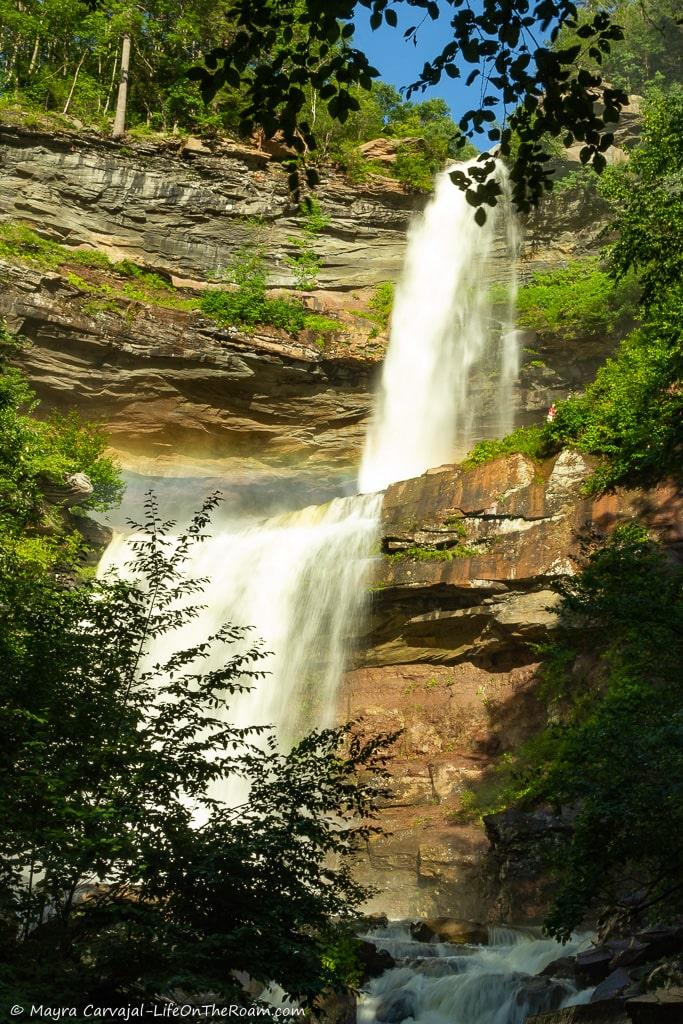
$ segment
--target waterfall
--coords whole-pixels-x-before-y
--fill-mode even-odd
[[[365,937],[381,949],[385,949],[395,958],[396,966],[371,982],[360,998],[357,1024],[396,1024],[407,1019],[416,1024],[523,1024],[529,1015],[588,1002],[593,989],[580,991],[570,980],[540,974],[556,959],[575,954],[587,941],[579,935],[563,946],[551,939],[536,939],[512,929],[501,929],[488,946],[472,946],[414,942],[406,924],[394,923]]]
[[[377,541],[381,495],[370,495],[335,499],[323,506],[313,506],[266,520],[231,523],[198,545],[190,561],[190,575],[209,579],[201,597],[202,610],[197,618],[173,635],[176,649],[197,645],[227,621],[252,628],[248,644],[257,636],[263,641],[267,655],[255,666],[268,674],[242,693],[230,696],[228,715],[231,723],[239,727],[274,726],[282,749],[288,749],[312,727],[326,727],[334,724],[336,694],[354,632],[358,627],[367,592],[365,584],[368,556]],[[119,568],[130,559],[129,539],[120,537],[109,547],[100,569]],[[220,795],[233,806],[242,802],[247,795],[241,779],[233,778]],[[153,644],[148,656],[153,663],[163,653]],[[207,670],[217,666],[209,656],[202,664]]]
[[[515,266],[518,244],[516,222],[510,213],[507,174],[500,164],[495,174],[503,192],[503,201],[490,210],[484,227],[476,224],[472,207],[450,178],[453,167],[438,176],[432,200],[410,230],[403,274],[396,292],[389,345],[374,414],[368,434],[359,477],[360,491],[380,490],[395,481],[420,475],[428,469],[454,460],[454,455],[470,448],[475,407],[472,392],[472,370],[482,362],[498,380],[496,404],[499,434],[507,433],[512,425],[512,387],[518,372],[518,348],[514,322],[517,283]],[[503,324],[494,324],[492,296],[495,248],[501,242],[509,252],[505,264]]]
[[[263,521],[245,520],[219,529],[215,536],[198,547],[189,565],[190,575],[210,578],[203,599],[206,608],[176,640],[178,647],[197,643],[226,621],[252,628],[271,653],[261,667],[270,673],[247,693],[231,697],[229,719],[239,726],[273,725],[284,749],[311,728],[330,725],[335,716],[335,700],[352,634],[362,612],[369,559],[378,538],[382,488],[453,458],[454,443],[467,444],[472,416],[470,377],[473,366],[488,354],[497,371],[501,397],[516,375],[516,344],[510,324],[493,326],[489,287],[494,243],[505,223],[508,243],[515,242],[504,202],[491,211],[483,229],[474,222],[474,211],[445,171],[437,177],[434,195],[409,233],[403,278],[397,293],[390,340],[376,413],[371,426],[359,478],[360,494]],[[126,539],[111,548],[102,566],[123,566],[131,557]],[[501,167],[495,172],[505,191],[507,178]],[[499,406],[510,408],[509,398],[499,397]],[[163,652],[151,650],[152,659]]]

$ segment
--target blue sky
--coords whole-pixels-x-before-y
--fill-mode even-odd
[[[435,57],[452,38],[450,22],[454,10],[444,4],[444,14],[435,22],[418,9],[394,5],[398,18],[398,26],[393,28],[383,23],[374,33],[369,26],[370,12],[360,7],[352,43],[366,54],[371,62],[381,73],[382,79],[399,88],[410,84],[418,78],[425,61]],[[478,80],[469,88],[464,85],[468,74],[475,66],[459,61],[462,77],[454,80],[444,74],[438,86],[428,88],[424,94],[414,93],[413,100],[437,97],[444,99],[449,105],[453,118],[457,122],[466,110],[479,105],[480,94]],[[403,39],[405,30],[418,23],[417,47],[412,41]],[[473,138],[474,143],[485,148],[489,145],[486,134]],[[534,33],[539,42],[550,36],[550,29],[543,33],[537,28]],[[500,119],[503,115],[502,104],[492,109]],[[472,6],[476,13],[481,8],[481,4],[474,0]]]
[[[403,39],[403,32],[422,18],[424,12],[416,9],[407,10],[395,7],[399,18],[398,28],[392,28],[384,23],[374,33],[369,26],[369,12],[362,9],[357,19],[356,30],[352,42],[356,47],[366,53],[370,61],[381,73],[382,79],[399,88],[409,84],[417,79],[425,61],[436,56],[453,35],[450,26],[451,9],[447,8],[447,14],[435,22],[426,17],[419,30],[416,48],[412,41]],[[444,75],[439,85],[428,89],[424,94],[414,94],[413,99],[440,97],[447,102],[456,121],[472,105],[470,91],[464,84],[464,78],[453,80]]]

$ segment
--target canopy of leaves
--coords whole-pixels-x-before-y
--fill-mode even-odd
[[[370,12],[370,26],[398,25],[397,9],[404,3],[421,16],[438,19],[443,9],[452,8],[452,41],[423,68],[420,78],[408,86],[408,96],[439,82],[443,74],[456,79],[467,72],[467,84],[477,82],[478,102],[461,117],[460,127],[466,137],[485,135],[488,141],[498,143],[503,157],[510,154],[514,131],[520,140],[511,169],[514,201],[520,210],[528,210],[551,185],[547,157],[541,141],[547,134],[584,142],[581,159],[601,171],[612,136],[605,124],[616,122],[626,94],[603,84],[600,77],[576,65],[584,47],[599,61],[622,32],[603,11],[579,27],[577,7],[568,0],[546,0],[532,8],[528,0],[485,0],[476,13],[464,0],[306,0],[287,6],[268,0],[237,0],[234,6],[235,35],[206,54],[205,65],[191,71],[208,100],[226,83],[246,89],[242,123],[245,132],[258,121],[270,135],[280,128],[290,143],[302,152],[316,147],[315,128],[305,114],[308,87],[317,89],[330,115],[343,123],[360,105],[350,88],[355,85],[368,90],[379,73],[353,44],[354,20],[362,7]],[[498,196],[486,181],[492,164],[485,156],[459,181],[474,206],[495,205]],[[575,27],[582,42],[563,50],[536,41],[546,35],[552,23],[551,40],[563,26]],[[492,109],[501,101],[510,116],[501,130]],[[404,33],[411,39],[418,31],[417,24]],[[603,101],[603,114],[597,114],[595,100]]]
[[[623,39],[612,42],[610,49],[602,54],[600,63],[588,50],[581,50],[580,65],[591,73],[600,70],[605,80],[632,93],[643,94],[656,78],[666,84],[671,84],[679,80],[683,63],[683,24],[679,0],[614,0],[608,5],[597,0],[587,0],[579,10],[576,28],[565,27],[559,34],[556,45],[567,48],[581,43],[582,38],[578,31],[583,24],[589,23],[598,10],[608,7],[614,20],[623,28]]]
[[[405,101],[396,89],[386,83],[374,81],[369,91],[357,86],[351,87],[350,93],[359,106],[342,122],[331,116],[325,103],[321,102],[318,89],[309,89],[304,113],[315,133],[317,148],[306,156],[311,164],[335,161],[355,180],[360,182],[373,172],[395,177],[411,188],[430,191],[435,173],[442,169],[448,161],[477,155],[476,149],[468,143],[464,146],[462,133],[451,117],[447,104],[441,99]],[[379,137],[405,141],[397,147],[397,158],[393,164],[374,164],[363,157],[358,148],[360,144]]]
[[[141,4],[123,0],[25,0],[19,6],[11,0],[0,0],[0,83],[6,104],[19,99],[37,112],[68,113],[95,127],[108,128],[116,98],[122,32],[131,32],[132,50],[128,113],[132,130],[188,128],[210,134],[236,128],[239,99],[235,91],[226,87],[207,110],[196,85],[186,78],[186,71],[214,41],[230,32],[230,20],[224,9],[209,0],[145,0]]]
[[[610,168],[601,183],[600,190],[612,203],[618,240],[611,253],[611,266],[618,277],[634,268],[643,282],[646,301],[660,298],[665,289],[680,282],[683,275],[683,85],[674,85],[670,89],[654,88],[648,94],[642,139],[627,164]]]
[[[683,776],[683,691],[680,667],[683,650],[683,571],[671,565],[641,527],[629,525],[618,528],[610,542],[593,556],[582,574],[559,585],[561,631],[555,644],[546,654],[546,693],[555,723],[518,758],[512,789],[517,798],[527,802],[545,801],[578,809],[573,835],[555,863],[559,882],[554,904],[546,923],[550,933],[564,939],[592,912],[651,913],[658,921],[683,909],[683,854],[678,837],[683,827],[681,780]]]
[[[529,282],[519,289],[517,303],[519,325],[544,334],[558,335],[568,340],[600,334],[607,334],[628,324],[635,314],[640,291],[637,281],[632,278],[617,284],[607,271],[601,268],[596,258],[575,261],[562,268],[534,274]]]
[[[328,955],[331,918],[347,918],[367,895],[351,876],[348,857],[370,833],[375,798],[383,791],[384,738],[366,742],[346,727],[312,733],[283,755],[266,729],[240,729],[227,724],[230,696],[260,679],[262,646],[242,628],[227,624],[185,649],[175,635],[196,618],[204,581],[186,576],[185,565],[193,548],[201,543],[217,498],[210,498],[184,531],[160,520],[155,501],[149,497],[145,522],[138,526],[129,581],[88,579],[76,588],[62,588],[48,575],[27,581],[6,555],[0,579],[0,656],[3,666],[0,689],[0,938],[3,965],[0,994],[15,1001],[37,997],[37,981],[54,997],[76,1006],[88,1003],[110,1006],[135,998],[214,993],[217,1001],[249,1001],[234,973],[242,970],[258,981],[275,981],[306,1004],[328,985],[343,984],[339,959]],[[159,663],[149,653],[159,636],[167,639],[169,653]],[[226,787],[236,779],[248,796],[238,806]]]

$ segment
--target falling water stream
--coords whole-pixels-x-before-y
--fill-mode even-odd
[[[499,437],[512,428],[512,388],[518,373],[518,348],[515,330],[517,228],[507,200],[490,210],[483,227],[474,221],[474,211],[446,171],[437,178],[434,197],[410,229],[403,273],[395,295],[390,339],[374,413],[368,434],[359,476],[360,491],[380,490],[395,481],[417,476],[433,467],[454,461],[454,452],[465,452],[470,446],[475,408],[472,373],[481,364],[497,380],[497,425]],[[505,296],[502,323],[495,323],[491,297],[497,262]],[[496,171],[506,200],[507,176],[501,167]],[[494,260],[499,245],[507,249],[502,259]]]
[[[511,390],[518,371],[517,344],[512,322],[515,287],[515,230],[507,202],[499,202],[482,229],[474,223],[474,211],[446,172],[438,176],[433,197],[410,231],[402,279],[397,290],[389,346],[359,474],[358,494],[264,520],[244,518],[221,528],[198,548],[189,568],[192,575],[209,578],[204,610],[177,640],[180,647],[200,641],[225,621],[252,627],[270,653],[262,666],[269,674],[249,691],[231,699],[230,718],[237,726],[272,725],[284,749],[311,728],[329,725],[335,719],[337,691],[353,635],[362,614],[368,567],[379,533],[382,488],[454,459],[471,440],[474,407],[472,371],[482,365],[497,381],[498,426],[501,433],[512,426]],[[524,1019],[513,1006],[519,974],[528,975],[539,962],[530,949],[518,950],[507,953],[487,948],[452,957],[439,953],[439,972],[425,967],[427,960],[414,948],[411,961],[377,980],[363,1005],[359,1022],[404,1020],[400,1015],[381,1016],[381,1002],[399,992],[410,1017],[424,1024],[517,1024]],[[508,258],[496,262],[506,268],[507,311],[496,319],[490,298],[496,247],[508,248]],[[121,568],[130,557],[127,538],[120,537],[104,556],[103,567]],[[465,1009],[478,999],[496,1006],[490,1015]],[[239,803],[245,794],[237,791],[222,794],[229,802]],[[507,178],[501,168],[496,172],[505,194]],[[482,986],[491,996],[470,994]],[[396,941],[396,935],[375,938],[385,942]],[[491,987],[490,976],[506,979]]]

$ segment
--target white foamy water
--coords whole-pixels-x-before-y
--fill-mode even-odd
[[[180,650],[200,643],[226,622],[252,627],[246,644],[260,637],[268,654],[253,667],[269,674],[251,684],[250,690],[229,697],[229,721],[240,728],[275,725],[281,749],[287,749],[310,729],[334,724],[337,688],[365,598],[369,554],[377,540],[381,497],[375,494],[341,499],[261,522],[236,524],[197,545],[188,567],[189,576],[209,578],[200,600],[205,607],[190,624],[173,634],[173,646]],[[121,537],[108,549],[99,571],[120,567],[131,558],[130,539]],[[168,636],[152,644],[147,658],[153,662],[168,654]],[[238,780],[223,796],[238,803],[245,795]],[[202,663],[207,669],[215,666],[210,658]]]
[[[358,1024],[400,1024],[403,1020],[422,1024],[522,1024],[529,1015],[589,1001],[592,989],[580,991],[568,980],[538,977],[542,971],[558,958],[576,953],[588,940],[579,936],[563,946],[553,940],[537,938],[513,929],[492,929],[489,946],[457,946],[444,943],[424,943],[412,941],[408,926],[391,923],[388,928],[378,930],[367,936],[378,948],[388,950],[397,961],[397,966],[372,981],[360,998],[357,1018]]]
[[[497,424],[502,435],[512,427],[512,387],[518,373],[518,345],[515,327],[517,229],[507,197],[507,174],[500,164],[495,175],[504,193],[496,208],[489,209],[485,226],[476,225],[473,208],[450,178],[451,168],[438,176],[433,198],[410,230],[403,274],[395,295],[390,339],[374,413],[367,438],[359,478],[361,492],[382,489],[392,482],[420,475],[428,469],[454,460],[455,453],[470,447],[475,406],[472,393],[472,370],[482,363],[497,380]],[[503,323],[494,323],[491,290],[494,280],[493,260],[497,244],[508,248],[510,258],[497,261],[505,270],[505,295]]]
[[[363,606],[370,554],[378,539],[381,498],[375,493],[391,482],[413,476],[451,457],[456,436],[464,444],[472,415],[468,378],[472,367],[486,351],[498,368],[502,397],[517,371],[513,330],[492,330],[488,273],[496,234],[505,225],[511,246],[514,241],[506,203],[499,203],[482,229],[474,223],[474,211],[445,171],[437,177],[434,195],[410,232],[403,276],[397,295],[381,391],[360,472],[359,489],[366,493],[269,519],[228,525],[197,547],[187,567],[188,575],[210,579],[201,601],[207,606],[192,624],[172,638],[178,650],[200,642],[225,622],[253,628],[252,636],[261,638],[270,654],[258,667],[270,673],[247,693],[230,697],[229,719],[237,726],[272,725],[284,750],[310,728],[328,726],[335,718],[337,690]],[[121,537],[107,552],[101,568],[122,567],[132,557],[127,540]],[[150,650],[149,659],[160,660],[169,653],[167,636]],[[505,174],[500,168],[496,175],[505,186]],[[498,405],[509,410],[511,403],[502,399]]]
[[[509,260],[506,309],[495,323],[490,297],[494,251],[503,242],[514,257],[517,241],[505,201],[490,212],[484,229],[476,225],[473,210],[445,172],[437,178],[434,196],[410,231],[403,278],[397,290],[389,348],[359,476],[359,495],[265,520],[227,524],[196,549],[187,568],[189,576],[209,578],[200,616],[173,638],[178,649],[200,642],[225,622],[251,627],[270,653],[257,667],[269,672],[248,692],[230,697],[227,715],[236,726],[272,725],[284,750],[308,730],[334,722],[338,687],[363,611],[371,556],[378,539],[382,488],[448,461],[470,444],[473,416],[472,370],[478,365],[495,375],[499,433],[512,427],[511,390],[518,371],[517,337],[512,327],[516,284],[513,258]],[[567,946],[509,929],[495,930],[489,946],[454,947],[443,943],[416,943],[405,926],[393,926],[370,937],[399,961],[396,967],[373,981],[359,1003],[358,1024],[401,1024],[522,1024],[529,1013],[589,1000],[590,992],[578,993],[568,982],[539,980],[538,975],[552,960],[576,950],[579,940]],[[100,571],[113,567],[121,571],[131,556],[128,538],[120,537],[109,548]],[[247,796],[239,779],[222,796],[234,806]],[[167,636],[146,654],[153,660],[165,660],[169,653]],[[500,167],[496,174],[505,191],[506,176]]]

